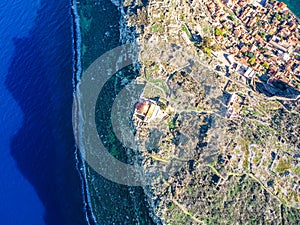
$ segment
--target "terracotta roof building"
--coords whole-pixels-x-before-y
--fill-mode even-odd
[[[136,105],[135,111],[135,115],[142,120],[146,122],[150,122],[150,121],[155,119],[160,109],[160,107],[154,101],[147,99],[140,99],[140,100]]]

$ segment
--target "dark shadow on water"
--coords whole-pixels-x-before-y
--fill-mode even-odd
[[[34,187],[45,208],[44,220],[47,225],[75,225],[86,224],[84,214],[80,180],[76,168],[74,143],[71,120],[72,116],[72,39],[70,7],[66,1],[41,1],[41,7],[37,15],[34,27],[26,38],[14,40],[15,51],[6,80],[6,86],[20,106],[24,115],[22,126],[12,140],[11,145],[11,153],[21,173]]]

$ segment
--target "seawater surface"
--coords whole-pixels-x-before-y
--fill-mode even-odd
[[[0,41],[0,123],[0,141],[1,145],[0,164],[0,224],[11,225],[40,225],[44,224],[55,225],[77,225],[86,224],[83,199],[80,179],[76,164],[76,152],[72,129],[73,69],[73,41],[71,7],[71,1],[4,0],[0,2],[0,28],[1,32]]]
[[[300,4],[299,0],[282,0],[282,2],[286,3],[291,11],[299,18],[300,18],[300,6],[299,2]]]

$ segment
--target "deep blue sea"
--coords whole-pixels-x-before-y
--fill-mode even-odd
[[[0,163],[0,224],[7,225],[77,225],[86,224],[80,179],[76,168],[75,151],[71,120],[71,114],[73,87],[72,83],[73,73],[73,54],[72,37],[71,0],[62,0],[58,1],[50,0],[1,0],[0,5],[0,107],[0,142],[1,146]],[[297,0],[285,0],[299,17],[300,7]]]
[[[2,0],[0,4],[0,104],[0,142],[1,146],[0,163],[0,225],[41,225],[45,224],[58,225],[69,225],[86,224],[80,179],[76,168],[75,151],[71,120],[72,98],[73,59],[71,1],[63,0],[58,1],[50,0]]]

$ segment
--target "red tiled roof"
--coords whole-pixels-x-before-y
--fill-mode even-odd
[[[146,116],[150,106],[147,102],[143,101],[145,102],[138,103],[136,107],[136,112],[141,115]]]

